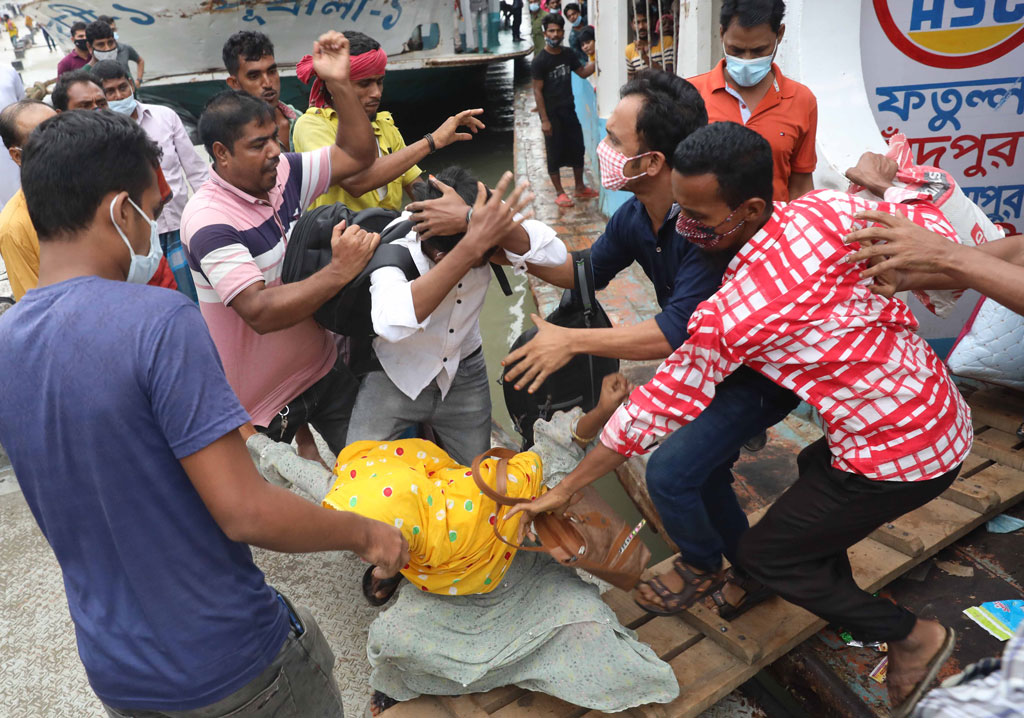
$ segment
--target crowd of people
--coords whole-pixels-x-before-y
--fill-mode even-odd
[[[564,510],[584,487],[633,456],[650,452],[646,485],[679,555],[668,572],[639,584],[635,599],[649,613],[670,616],[710,597],[728,621],[776,594],[889,651],[888,689],[894,715],[909,716],[953,650],[955,631],[857,587],[845,551],[873,530],[939,495],[954,481],[973,442],[969,408],[895,291],[973,287],[1018,311],[1024,310],[1024,243],[1019,235],[968,249],[942,213],[930,204],[898,205],[814,188],[816,105],[810,89],[784,76],[773,58],[785,32],[783,0],[724,0],[720,20],[724,58],[713,70],[688,81],[674,74],[674,17],[634,6],[628,76],[598,149],[602,187],[631,193],[590,248],[594,282],[600,289],[636,261],[654,286],[660,312],[636,326],[571,330],[535,317],[537,335],[502,361],[502,380],[530,393],[577,354],[663,361],[654,379],[639,388],[609,374],[593,411],[573,409],[536,422],[533,451],[488,458],[491,408],[478,319],[499,264],[567,289],[575,285],[574,261],[552,227],[531,217],[532,192],[508,173],[491,189],[458,166],[425,178],[417,163],[483,129],[480,108],[464,109],[410,144],[381,105],[388,58],[378,41],[360,32],[325,32],[296,67],[311,93],[305,112],[283,102],[274,44],[261,32],[237,31],[222,45],[227,88],[208,100],[197,128],[210,163],[201,160],[174,111],[137,100],[146,65],[107,17],[71,28],[75,49],[61,60],[51,104],[19,99],[0,110],[0,137],[20,172],[21,188],[0,212],[0,246],[18,303],[0,320],[0,434],[30,508],[60,564],[81,658],[92,687],[110,716],[342,716],[332,653],[312,614],[269,585],[251,557],[250,544],[281,552],[350,551],[369,563],[362,590],[373,606],[398,598],[370,628],[371,714],[422,694],[455,695],[515,684],[605,712],[674,699],[680,690],[670,666],[620,624],[593,586],[550,558],[508,546],[540,512]],[[531,75],[557,205],[572,205],[558,171],[573,168],[577,200],[599,195],[583,181],[583,140],[568,81],[595,70],[586,2],[528,4],[536,48]],[[803,400],[820,412],[827,432],[799,454],[797,480],[751,529],[732,488],[738,454]],[[284,281],[300,223],[340,205],[353,213],[329,227],[316,269]],[[365,287],[369,346],[327,330],[320,311],[350,287]],[[884,163],[864,161],[847,177],[881,195],[894,179]],[[505,512],[477,490],[474,476],[526,501]],[[324,464],[311,428],[325,441],[332,459]],[[376,262],[385,246],[403,261]]]

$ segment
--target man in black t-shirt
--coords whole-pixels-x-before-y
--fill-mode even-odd
[[[598,193],[585,185],[583,179],[584,149],[582,129],[575,111],[570,73],[574,72],[582,78],[589,77],[595,70],[594,61],[583,65],[575,53],[562,47],[564,36],[564,20],[560,15],[548,14],[542,21],[545,39],[544,51],[536,53],[531,70],[535,100],[545,138],[548,172],[556,192],[556,204],[568,208],[575,203],[565,192],[561,184],[560,168],[566,165],[573,168],[576,197],[586,199],[597,197]]]

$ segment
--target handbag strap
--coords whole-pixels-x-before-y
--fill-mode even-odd
[[[513,451],[502,447],[494,447],[476,457],[473,461],[471,468],[473,478],[477,486],[485,496],[493,500],[499,505],[512,506],[529,501],[526,499],[509,497],[504,493],[507,485],[507,470],[508,460],[517,454]],[[497,458],[495,488],[493,488],[484,481],[479,470],[481,462],[487,458]]]

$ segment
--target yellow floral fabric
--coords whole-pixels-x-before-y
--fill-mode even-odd
[[[469,468],[457,463],[435,444],[417,439],[384,442],[357,441],[340,452],[334,468],[335,483],[322,504],[336,510],[352,512],[399,527],[410,546],[410,563],[401,571],[404,577],[423,591],[445,595],[485,594],[497,587],[514,557],[515,549],[497,540],[491,527],[497,523],[501,535],[514,543],[521,516],[503,520],[506,509],[480,493]],[[519,498],[534,498],[544,491],[541,459],[532,452],[523,452],[509,460],[507,494]],[[481,463],[481,475],[489,485],[494,486],[497,459],[488,459]]]

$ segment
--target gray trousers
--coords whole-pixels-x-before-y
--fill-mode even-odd
[[[335,658],[331,649],[310,612],[302,607],[296,607],[295,611],[304,630],[300,637],[292,630],[273,662],[257,677],[231,695],[202,708],[182,711],[165,711],[117,709],[103,704],[109,718],[237,718],[343,718],[343,711],[341,695],[332,675]]]
[[[443,400],[436,380],[428,385],[414,401],[398,388],[383,371],[371,371],[362,380],[350,421],[347,444],[362,440],[382,441],[395,439],[411,426],[422,423],[431,427],[447,453],[458,463],[468,466],[476,456],[490,448],[491,422],[491,405],[485,359],[481,351],[461,361],[452,384]]]

